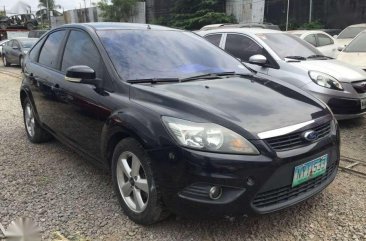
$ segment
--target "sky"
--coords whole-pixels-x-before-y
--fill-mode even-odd
[[[80,3],[83,8],[84,6],[84,0],[56,0],[56,3],[60,5],[66,10],[77,8],[80,8]],[[0,3],[0,9],[3,9],[5,5],[5,10],[9,11],[13,8],[16,3],[20,1],[17,0],[1,0]],[[38,6],[39,2],[38,0],[19,0],[22,2],[27,4],[31,6],[32,11],[34,11],[38,10]],[[88,7],[89,7],[91,2],[96,2],[96,0],[85,0],[87,8]]]

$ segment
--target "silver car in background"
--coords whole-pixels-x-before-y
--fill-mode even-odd
[[[261,29],[253,29],[233,28],[231,29],[217,29],[205,31],[198,31],[197,33],[234,56],[240,59],[249,67],[261,74],[274,77],[294,85],[309,92],[323,101],[329,106],[338,120],[356,118],[366,113],[366,72],[359,68],[353,66],[325,56],[310,44],[299,38],[294,35],[275,30]]]

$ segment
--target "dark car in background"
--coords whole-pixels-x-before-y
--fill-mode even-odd
[[[3,30],[10,28],[25,28],[29,30],[32,30],[38,26],[38,22],[34,14],[17,14],[19,15],[6,16],[0,17],[0,28]]]
[[[76,150],[89,159],[111,171],[113,183],[118,199],[126,215],[137,223],[146,225],[154,223],[168,216],[170,212],[186,216],[236,216],[244,214],[264,214],[285,208],[305,200],[323,190],[335,178],[339,161],[339,127],[327,106],[302,90],[275,79],[258,77],[235,58],[193,33],[154,25],[118,23],[87,23],[61,26],[50,31],[40,39],[30,51],[24,63],[24,77],[20,92],[20,98],[24,113],[25,128],[29,140],[34,143],[46,142],[54,137]]]
[[[25,56],[30,49],[36,42],[39,39],[33,38],[22,38],[21,37],[10,40],[3,45],[2,54],[3,52],[2,57],[4,66],[8,67],[12,64],[16,64],[22,66],[23,66],[23,63]]]

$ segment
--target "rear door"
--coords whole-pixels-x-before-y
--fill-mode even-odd
[[[34,103],[40,120],[42,124],[55,134],[60,133],[60,129],[64,126],[60,125],[60,121],[65,121],[65,117],[56,114],[60,113],[56,109],[58,105],[59,86],[60,82],[63,78],[63,74],[59,71],[61,47],[64,43],[67,32],[67,30],[58,30],[60,31],[53,32],[41,41],[36,44],[29,54],[30,61],[24,66],[25,74],[31,83],[31,85]]]

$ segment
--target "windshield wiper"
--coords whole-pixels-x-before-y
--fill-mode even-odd
[[[287,56],[284,58],[299,60],[305,60],[308,59],[302,56]]]
[[[180,82],[185,82],[197,80],[202,79],[217,79],[221,77],[230,76],[248,76],[244,74],[240,74],[235,72],[220,72],[218,73],[211,73],[200,75],[190,77],[181,79],[180,78]]]
[[[330,59],[334,59],[332,58],[327,56],[321,55],[310,55],[312,56],[308,56],[307,59],[312,59],[321,58]]]
[[[180,79],[178,78],[147,78],[145,79],[141,79],[127,80],[127,82],[132,84],[149,83],[153,84],[160,83],[165,83],[176,82],[180,82]]]

